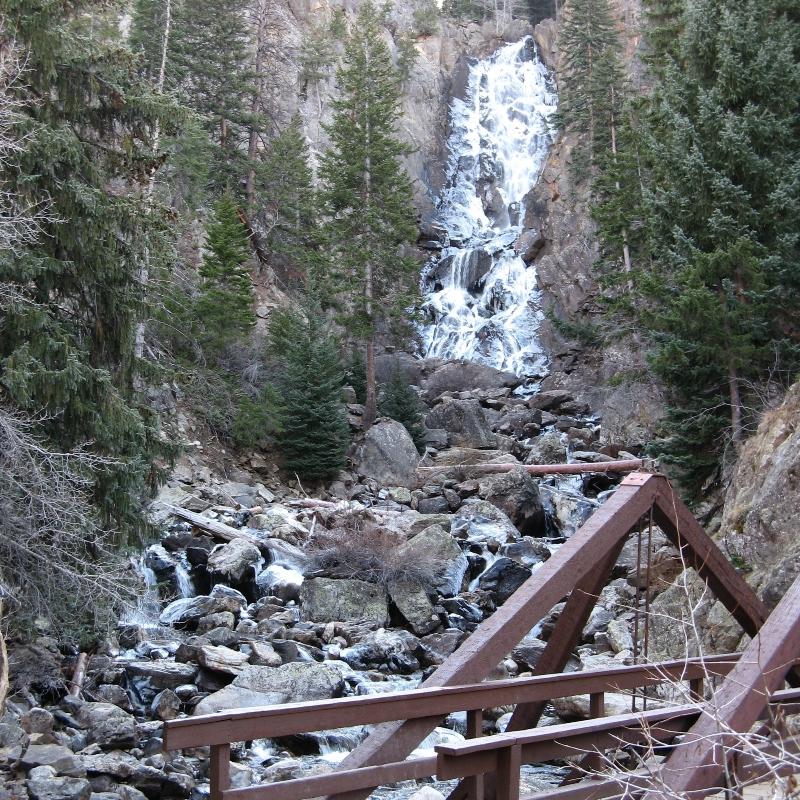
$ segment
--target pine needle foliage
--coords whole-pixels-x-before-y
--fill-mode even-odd
[[[333,119],[327,129],[332,144],[321,160],[322,206],[329,222],[326,230],[331,256],[331,270],[344,313],[343,320],[352,334],[366,343],[367,380],[366,415],[371,422],[376,411],[376,390],[374,364],[375,337],[379,327],[408,321],[408,309],[418,297],[417,264],[403,249],[417,238],[411,183],[401,161],[410,149],[400,141],[396,129],[401,100],[401,79],[383,37],[379,10],[369,1],[361,5],[355,26],[346,44],[343,64],[337,74],[338,98],[333,103]]]
[[[425,448],[425,430],[419,397],[402,370],[398,368],[393,371],[388,381],[382,388],[382,395],[379,409],[381,414],[401,423],[407,430],[419,452],[424,454]]]
[[[121,539],[143,527],[140,505],[141,494],[153,487],[160,473],[156,465],[172,451],[160,438],[154,418],[138,404],[133,392],[134,360],[133,338],[136,322],[147,313],[138,277],[141,264],[146,257],[159,261],[159,243],[168,227],[165,213],[156,206],[146,213],[141,189],[150,171],[158,167],[149,137],[157,121],[169,132],[175,108],[140,83],[129,52],[116,45],[75,32],[90,2],[61,3],[55,0],[4,0],[3,17],[7,36],[22,48],[26,66],[24,78],[13,90],[24,106],[16,132],[25,147],[0,165],[4,188],[27,207],[49,209],[37,240],[0,254],[0,283],[18,287],[17,300],[7,303],[0,318],[0,392],[11,409],[45,417],[41,431],[63,452],[86,445],[96,454],[110,458],[92,478],[91,500],[98,506],[102,525],[116,528]]]
[[[350,440],[350,434],[341,396],[344,380],[337,341],[327,332],[318,308],[303,314],[288,311],[277,314],[271,329],[273,351],[282,358],[280,432],[278,438],[286,470],[310,481],[331,479],[345,466]]]
[[[213,219],[207,228],[206,237],[207,252],[200,269],[201,283],[200,292],[195,304],[195,312],[200,328],[200,341],[209,353],[218,355],[235,342],[247,336],[255,323],[252,283],[248,266],[250,250],[247,230],[240,219],[237,206],[230,194],[226,193],[218,201],[215,207]]]

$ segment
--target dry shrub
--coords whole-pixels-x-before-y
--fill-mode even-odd
[[[361,518],[352,515],[344,521],[341,527],[317,532],[307,549],[310,556],[312,569],[331,577],[349,579],[357,579],[386,586],[392,582],[401,581],[430,586],[444,565],[441,560],[430,557],[423,562],[405,547],[406,536],[364,522]]]

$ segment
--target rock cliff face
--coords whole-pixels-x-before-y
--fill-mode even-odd
[[[765,414],[756,432],[743,446],[726,494],[716,538],[733,563],[742,570],[748,582],[770,609],[777,604],[800,571],[800,541],[796,534],[796,521],[800,513],[800,382],[789,390],[781,406]],[[654,605],[658,654],[669,657],[681,655],[682,645],[667,617],[689,620],[687,599],[695,606],[694,620],[701,635],[689,637],[691,651],[720,652],[731,651],[741,644],[741,629],[719,603],[703,590],[697,577],[687,579],[685,584],[671,588],[657,599]]]

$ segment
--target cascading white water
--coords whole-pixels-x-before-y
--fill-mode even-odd
[[[425,356],[467,359],[525,375],[539,375],[547,362],[536,336],[541,317],[535,268],[525,263],[514,250],[525,212],[523,201],[541,172],[553,135],[552,117],[558,101],[547,70],[539,59],[531,37],[503,47],[489,58],[474,63],[470,69],[466,100],[452,100],[447,187],[439,202],[439,222],[447,232],[448,242],[437,262],[430,264],[423,275],[424,307],[429,322],[423,329]]]

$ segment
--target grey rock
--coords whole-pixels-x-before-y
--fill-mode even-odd
[[[544,535],[544,514],[536,481],[520,466],[507,473],[487,476],[479,482],[479,497],[488,501],[505,513],[520,532],[527,535],[538,536]]]
[[[34,707],[22,715],[19,720],[20,727],[28,734],[40,733],[44,734],[53,732],[54,718],[52,713],[44,708]]]
[[[449,629],[439,633],[431,634],[422,638],[422,644],[432,652],[436,656],[440,663],[450,656],[460,645],[466,637],[465,633],[459,630]]]
[[[492,389],[506,386],[512,388],[520,385],[521,379],[512,373],[500,371],[494,368],[471,362],[458,361],[448,363],[437,369],[426,379],[422,380],[422,387],[425,391],[426,399],[430,402],[443,393],[449,391],[457,392],[476,389]]]
[[[449,443],[449,437],[447,431],[443,429],[437,429],[425,428],[425,444],[439,450],[446,448]]]
[[[492,431],[483,409],[477,400],[459,400],[447,398],[432,409],[426,417],[426,424],[428,428],[435,428],[447,430],[450,443],[457,446],[480,449],[497,447],[497,437]]]
[[[439,619],[425,590],[419,583],[407,581],[392,581],[388,587],[389,595],[396,606],[415,634],[422,636],[430,633],[440,625]]]
[[[208,570],[212,573],[223,577],[232,582],[241,581],[247,571],[262,560],[261,553],[256,545],[244,539],[237,538],[214,549],[209,556],[207,564]]]
[[[431,588],[445,596],[458,594],[469,565],[468,561],[455,539],[439,525],[433,525],[420,532],[399,548],[398,557],[399,561],[411,564],[427,564],[431,566]]]
[[[175,688],[183,684],[193,683],[199,671],[195,665],[182,663],[164,659],[153,661],[136,661],[126,663],[125,668],[128,675],[131,679],[144,679],[155,689]]]
[[[71,749],[57,744],[35,744],[28,746],[21,759],[21,764],[27,769],[42,766],[52,767],[57,774],[73,777],[84,777],[86,772],[80,759]]]
[[[499,558],[478,578],[478,587],[491,593],[496,603],[500,604],[504,602],[532,575],[531,570],[508,558]]]
[[[79,777],[58,777],[55,770],[49,766],[38,766],[31,770],[26,781],[28,792],[32,800],[90,800],[92,792],[91,784],[87,779]]]
[[[360,476],[373,479],[384,485],[411,488],[416,485],[417,477],[416,472],[420,456],[408,432],[402,424],[393,420],[381,419],[372,426],[367,433],[356,457],[356,470]]]
[[[450,506],[446,498],[442,496],[435,496],[437,497],[424,498],[420,500],[417,505],[417,510],[422,514],[440,514],[449,512]]]
[[[386,592],[382,587],[361,580],[341,580],[325,578],[314,578],[304,582],[301,589],[301,608],[304,619],[319,622],[364,620],[374,627],[385,627],[389,622]]]
[[[191,598],[184,598],[173,601],[162,612],[159,618],[160,623],[164,625],[185,625],[197,622],[200,618],[219,612],[230,612],[238,617],[247,604],[245,597],[236,590],[221,584],[216,584],[208,596],[201,595]]]
[[[343,689],[343,676],[348,673],[345,666],[337,662],[320,663],[289,663],[278,667],[246,666],[230,685],[204,698],[195,709],[194,714],[206,714],[224,710],[293,702],[327,699],[340,695]]]
[[[239,674],[248,660],[247,655],[231,648],[223,646],[206,645],[199,648],[197,659],[200,666],[212,671],[235,675]]]
[[[252,665],[273,667],[280,666],[283,662],[281,657],[270,644],[265,642],[254,641],[250,644],[251,654],[249,660]]]
[[[546,464],[565,463],[567,459],[567,448],[560,433],[550,431],[534,439],[531,444],[531,448],[525,460],[525,464]]]
[[[616,654],[625,651],[632,651],[634,647],[633,639],[628,624],[624,620],[614,619],[609,622],[606,631],[607,638],[612,649]]]
[[[477,498],[466,499],[453,517],[451,528],[452,533],[471,542],[486,542],[494,540],[500,543],[517,540],[519,533],[517,528],[505,513],[491,502]]]
[[[551,554],[547,545],[543,541],[527,536],[523,536],[519,541],[502,544],[499,549],[498,554],[512,559],[529,568],[549,559]]]
[[[512,651],[512,658],[516,662],[525,670],[534,670],[538,664],[539,660],[547,645],[545,642],[533,635],[527,634]]]
[[[181,705],[181,701],[177,694],[170,689],[165,689],[156,696],[151,705],[151,712],[158,720],[169,720],[174,719],[178,716]],[[193,694],[195,688],[193,686]]]
[[[559,389],[543,391],[530,397],[527,402],[528,406],[531,408],[539,409],[543,411],[551,411],[560,407],[562,404],[572,400],[572,395],[567,391]]]
[[[125,690],[122,686],[114,684],[100,684],[95,691],[96,699],[104,702],[111,703],[119,707],[128,712],[133,712],[133,707],[130,698]]]
[[[137,743],[136,726],[134,717],[115,705],[108,703],[87,703],[81,706],[78,716],[80,720],[88,730],[90,741],[105,749],[110,749],[132,747]]]

